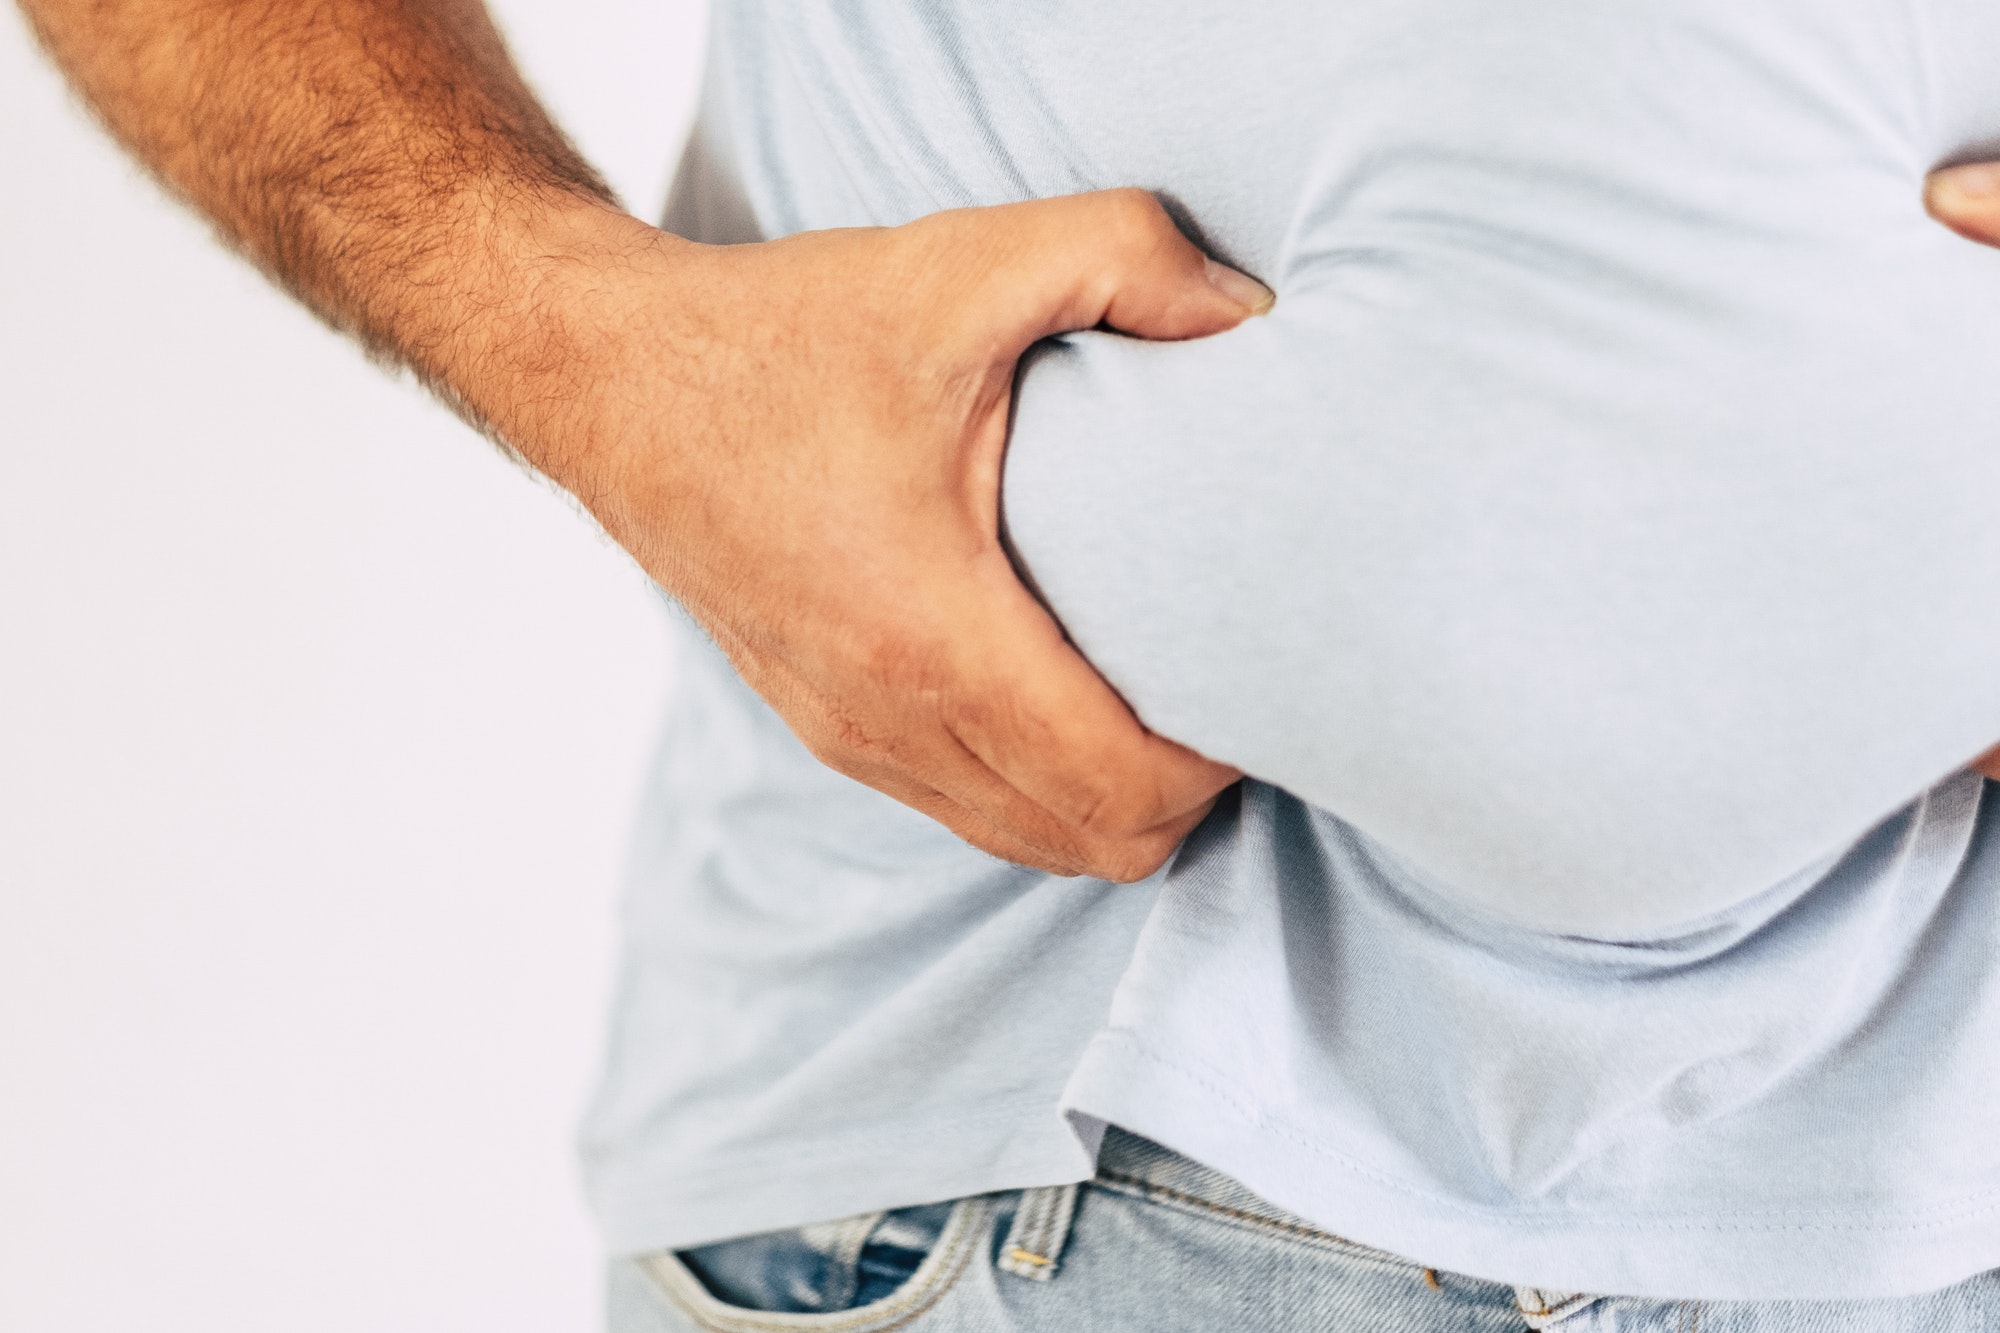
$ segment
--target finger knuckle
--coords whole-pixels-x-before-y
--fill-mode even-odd
[[[1096,850],[1090,860],[1090,873],[1093,877],[1116,883],[1132,883],[1148,878],[1164,863],[1171,847],[1158,845],[1151,839],[1141,839],[1105,846]]]
[[[1140,837],[1153,829],[1157,822],[1151,802],[1126,783],[1108,784],[1080,793],[1072,814],[1074,824],[1088,836],[1114,841],[1126,841]]]
[[[1104,224],[1115,243],[1131,248],[1146,249],[1160,243],[1164,236],[1164,229],[1171,229],[1171,223],[1157,199],[1147,191],[1133,187],[1125,187],[1106,192],[1104,201],[1105,215]]]
[[[893,766],[893,751],[878,728],[856,712],[836,705],[823,705],[808,727],[801,730],[800,738],[810,753],[823,764],[853,776],[861,769]]]

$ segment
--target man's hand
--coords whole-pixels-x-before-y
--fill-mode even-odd
[[[999,539],[999,485],[1015,364],[1028,345],[1052,333],[1102,324],[1146,337],[1184,338],[1224,331],[1270,303],[1260,285],[1205,260],[1148,194],[1117,192],[935,215],[898,228],[823,232],[741,247],[698,247],[621,218],[542,293],[543,320],[561,324],[572,352],[543,374],[494,382],[475,371],[458,381],[506,439],[585,501],[613,535],[707,627],[744,676],[824,762],[937,818],[970,841],[1012,861],[1129,881],[1156,869],[1236,774],[1146,731],[1019,582]]]
[[[1935,171],[1928,179],[1924,202],[1932,215],[1949,228],[1972,240],[2000,248],[2000,163],[1972,163]],[[2000,745],[1975,759],[1972,767],[1989,778],[2000,782]]]
[[[1236,774],[1147,732],[1019,583],[998,540],[999,478],[1015,362],[1037,338],[1101,324],[1148,338],[1188,338],[1220,332],[1270,304],[1264,288],[1203,259],[1150,197],[1133,190],[938,215],[899,228],[818,233],[760,245],[712,248],[675,239],[626,217],[524,88],[478,0],[325,0],[307,7],[222,0],[22,0],[45,44],[117,136],[236,245],[327,319],[418,374],[527,461],[567,487],[710,631],[749,681],[824,761],[931,815],[994,854],[1049,869],[1129,881],[1156,869]]]

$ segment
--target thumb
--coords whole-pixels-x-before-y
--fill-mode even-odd
[[[2000,163],[1984,162],[1944,168],[1930,174],[1925,187],[1925,204],[1931,215],[1951,229],[1972,240],[2000,247]]]
[[[1142,338],[1176,340],[1207,336],[1232,328],[1247,318],[1267,313],[1276,301],[1271,290],[1253,278],[1208,258],[1183,234],[1156,198],[1141,189],[1117,189],[1005,206],[1017,231],[996,276],[1011,298],[1022,348],[1042,337],[1102,325]]]

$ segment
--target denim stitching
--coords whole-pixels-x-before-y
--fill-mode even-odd
[[[1304,1224],[1289,1222],[1216,1202],[1166,1186],[1101,1168],[1092,1183],[1113,1192],[1165,1205],[1180,1205],[1255,1229],[1282,1233],[1288,1237],[1415,1272],[1426,1270],[1413,1261]]]
[[[1517,1308],[1531,1329],[1541,1330],[1550,1328],[1603,1298],[1595,1294],[1554,1291],[1537,1288],[1516,1286],[1515,1291]]]
[[[1047,1282],[1055,1276],[1073,1217],[1078,1185],[1074,1183],[1060,1186],[1039,1187],[1023,1191],[996,1267],[1007,1273],[1032,1281]]]

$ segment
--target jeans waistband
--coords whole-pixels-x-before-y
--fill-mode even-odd
[[[1135,1191],[1163,1202],[1178,1202],[1278,1228],[1299,1236],[1321,1238],[1353,1251],[1364,1251],[1384,1261],[1424,1272],[1426,1280],[1436,1285],[1435,1270],[1425,1269],[1417,1261],[1345,1239],[1272,1205],[1229,1176],[1187,1158],[1159,1144],[1110,1126],[1100,1148],[1096,1180],[1107,1187]],[[1600,1301],[1595,1294],[1515,1286],[1516,1305],[1529,1330],[1551,1329]]]
[[[1232,1178],[1153,1142],[1109,1125],[1098,1156],[1097,1179],[1105,1184],[1135,1188],[1169,1199],[1175,1198],[1287,1229],[1341,1240],[1306,1220],[1274,1206]]]

